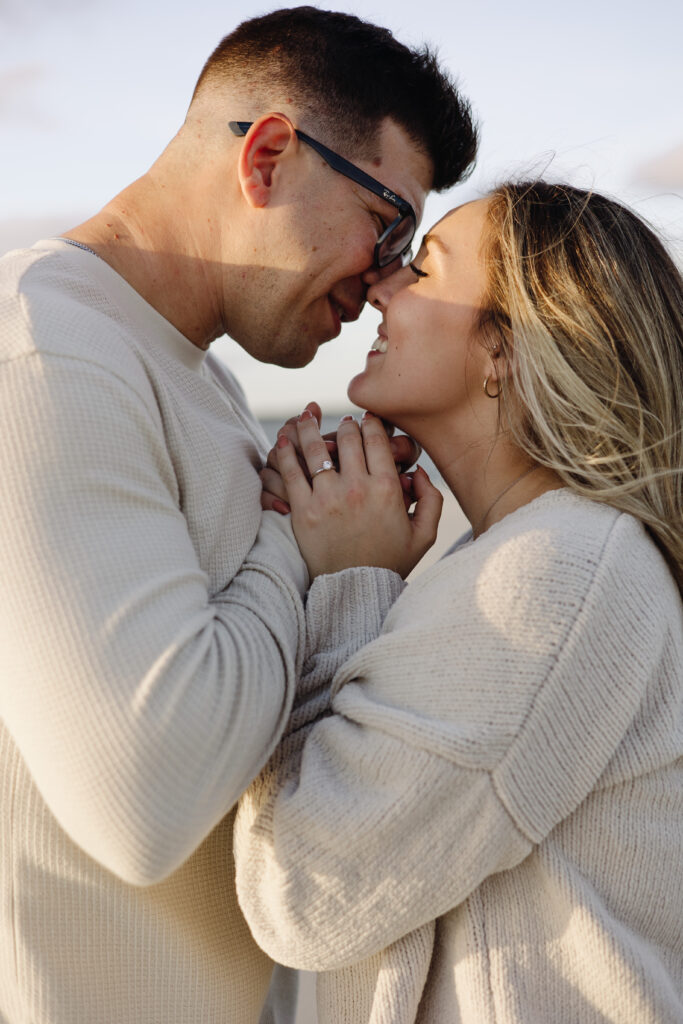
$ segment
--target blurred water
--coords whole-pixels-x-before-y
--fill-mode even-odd
[[[321,429],[324,434],[335,430],[342,416],[350,414],[359,422],[362,414],[357,408],[350,406],[346,409],[343,409],[333,415],[323,415]],[[423,452],[418,462],[425,470],[434,484],[438,486],[444,482],[434,464],[427,454]],[[282,419],[261,418],[261,423],[270,441],[274,444],[277,435],[277,431],[282,424]]]

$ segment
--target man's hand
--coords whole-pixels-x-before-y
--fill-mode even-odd
[[[421,453],[421,448],[412,438],[403,434],[393,436],[394,426],[386,421],[381,421],[389,439],[389,444],[403,492],[405,506],[408,510],[416,499],[413,488],[413,474],[405,472],[416,463]],[[266,466],[260,474],[263,485],[261,504],[263,509],[276,511],[282,514],[290,513],[290,507],[287,501],[286,489],[278,470],[277,445],[269,450]],[[299,416],[294,416],[287,420],[278,431],[278,438],[284,436],[294,445],[300,464],[305,475],[310,483],[310,476],[301,450],[297,428]],[[333,431],[322,436],[328,451],[328,458],[338,467],[337,431]],[[322,412],[317,402],[309,402],[306,407],[320,427],[322,416]],[[343,422],[353,417],[344,417]]]

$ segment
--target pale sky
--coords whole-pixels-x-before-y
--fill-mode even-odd
[[[682,106],[683,94],[683,7],[678,0],[614,1],[578,0],[566,6],[533,0],[480,0],[468,5],[438,0],[371,0],[367,3],[324,3],[388,26],[402,41],[433,44],[472,102],[481,126],[481,148],[476,172],[466,184],[427,201],[423,230],[453,206],[486,191],[491,184],[524,168],[605,191],[627,202],[661,229],[679,253],[683,248]],[[162,4],[131,0],[0,0],[0,252],[65,230],[88,217],[150,165],[180,125],[201,65],[219,40],[241,20],[273,9],[278,3],[167,0]],[[357,324],[346,326],[340,338],[323,347],[315,361],[303,370],[283,370],[254,362],[228,339],[215,343],[215,348],[239,376],[257,413],[295,412],[311,397],[334,410],[344,407],[346,383],[364,364],[365,354],[375,336],[377,315],[367,310]]]

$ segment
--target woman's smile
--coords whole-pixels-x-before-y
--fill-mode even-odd
[[[351,401],[380,415],[415,437],[415,430],[444,434],[457,419],[462,434],[464,420],[479,419],[473,407],[490,358],[477,333],[482,299],[486,285],[485,262],[482,252],[482,238],[487,209],[486,199],[466,204],[449,214],[426,235],[414,262],[372,285],[367,299],[383,316],[363,370],[348,386]]]
[[[378,335],[371,348],[370,353],[382,354],[386,353],[388,346],[388,340],[386,331],[383,325],[380,325],[378,331]]]

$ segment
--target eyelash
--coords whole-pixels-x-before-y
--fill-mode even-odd
[[[419,278],[427,277],[428,275],[427,273],[418,268],[417,268],[412,262],[408,264],[413,273]]]

